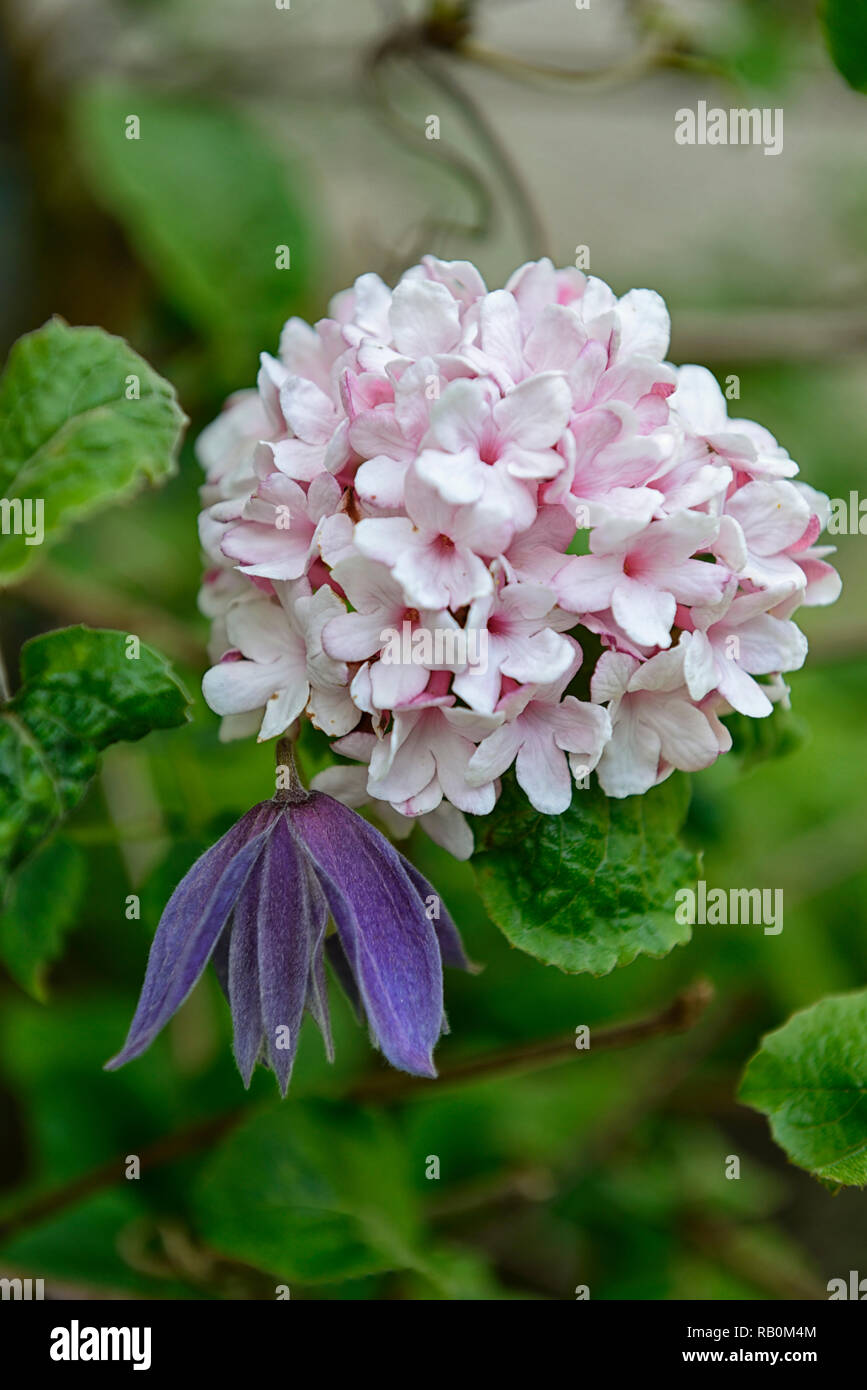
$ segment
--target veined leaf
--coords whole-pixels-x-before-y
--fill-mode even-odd
[[[56,318],[15,343],[0,382],[0,584],[17,580],[40,555],[42,544],[54,542],[75,521],[133,493],[146,483],[160,483],[173,473],[185,419],[171,386],[122,340],[94,327],[71,327]]]
[[[763,1039],[760,1049],[747,1066],[739,1092],[739,1100],[768,1116],[773,1135],[792,1161],[828,1185],[867,1185],[867,990],[856,993],[829,997],[798,1013]]]
[[[690,927],[675,920],[675,890],[695,877],[695,858],[677,838],[688,808],[689,790],[687,779],[676,775],[644,795],[620,799],[606,797],[597,786],[575,791],[570,808],[558,817],[538,814],[511,780],[507,782],[495,812],[482,825],[482,847],[473,860],[479,888],[488,913],[514,945],[545,962],[570,971],[602,975],[642,954],[661,956],[690,938]]]
[[[24,645],[21,663],[22,684],[13,698],[0,708],[0,875],[18,865],[80,800],[97,766],[99,752],[112,742],[139,739],[152,729],[176,727],[187,719],[189,699],[165,659],[137,639],[120,632],[93,630],[80,626],[45,634]]]

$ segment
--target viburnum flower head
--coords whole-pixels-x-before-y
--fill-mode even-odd
[[[707,767],[729,744],[720,716],[733,710],[763,718],[788,692],[782,675],[802,665],[807,645],[791,618],[798,606],[833,602],[840,582],[817,539],[828,515],[827,498],[794,480],[798,467],[761,425],[728,417],[727,403],[710,371],[667,363],[670,319],[661,297],[643,288],[618,297],[600,280],[543,260],[520,267],[502,289],[489,290],[473,265],[427,257],[392,289],[369,273],[333,300],[329,316],[312,326],[293,318],[284,327],[277,356],[263,355],[257,390],[237,394],[199,442],[207,477],[201,532],[210,563],[201,603],[214,622],[215,665],[205,678],[205,698],[223,718],[223,736],[276,737],[305,715],[332,738],[343,761],[324,775],[330,791],[355,806],[369,804],[391,828],[408,816],[461,857],[473,846],[462,812],[489,813],[510,767],[535,808],[549,814],[564,810],[591,768],[609,796],[640,794],[673,772]],[[446,643],[414,641],[401,662],[390,659],[390,638],[405,627],[409,634],[449,635]],[[459,639],[484,636],[485,661],[472,663]]]

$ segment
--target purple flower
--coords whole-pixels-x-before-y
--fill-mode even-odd
[[[304,1011],[308,1009],[322,1033],[329,1060],[333,1057],[324,967],[325,956],[384,1055],[396,1067],[419,1075],[436,1076],[431,1051],[444,1028],[442,964],[468,969],[458,931],[429,882],[364,819],[326,794],[306,791],[294,779],[292,789],[254,807],[193,865],[166,905],[153,942],[139,1003],[123,1050],[106,1065],[113,1070],[143,1053],[190,993],[211,958],[233,1013],[235,1058],[246,1086],[258,1060],[271,1067],[285,1096],[288,1087]],[[325,937],[330,915],[337,933]]]

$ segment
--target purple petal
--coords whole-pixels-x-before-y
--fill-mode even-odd
[[[227,1001],[229,1001],[229,962],[231,933],[231,929],[220,934],[211,958],[211,963],[215,971],[221,989]]]
[[[317,1025],[323,1039],[327,1060],[334,1061],[334,1050],[331,1030],[324,962],[325,932],[328,919],[328,906],[309,859],[305,854],[304,859],[310,882],[314,930],[314,937],[307,997],[307,1008]]]
[[[260,995],[258,945],[258,910],[264,853],[248,880],[236,906],[231,929],[221,940],[228,938],[228,994],[233,1024],[233,1052],[245,1086],[249,1087],[253,1071],[261,1054],[263,1041],[263,1027]]]
[[[435,898],[439,915],[432,918],[432,924],[438,940],[443,964],[450,967],[471,971],[477,968],[472,965],[465,953],[458,929],[439,895],[430,883],[411,862],[398,852],[403,867],[420,897],[424,908],[431,897]]]
[[[312,856],[369,1021],[385,1056],[397,1067],[419,1075],[436,1076],[431,1053],[440,1032],[443,1013],[442,968],[437,938],[419,897],[395,850],[374,828],[348,808],[322,793],[312,793],[308,800],[291,807],[292,824]]]
[[[315,904],[303,855],[282,813],[262,857],[258,883],[249,883],[244,895],[245,910],[256,913],[257,928],[260,1002],[265,1054],[278,1080],[282,1094],[286,1094],[296,1052],[307,994],[313,949],[317,936]],[[255,908],[245,906],[255,893]]]
[[[328,962],[348,1000],[359,1024],[365,1024],[364,1008],[359,991],[342,946],[339,935],[335,934],[325,938],[325,952]]]
[[[269,801],[254,807],[215,845],[199,858],[173,893],[163,913],[152,944],[140,999],[123,1050],[106,1064],[106,1069],[115,1069],[143,1053],[176,1010],[180,1007],[201,975],[239,895],[273,829],[275,806]]]

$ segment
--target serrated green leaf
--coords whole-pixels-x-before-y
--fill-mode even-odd
[[[196,1194],[199,1230],[211,1247],[272,1274],[278,1281],[309,1283],[353,1278],[397,1268],[416,1267],[413,1248],[417,1235],[415,1203],[405,1169],[403,1152],[385,1119],[347,1105],[305,1099],[257,1115],[225,1139],[201,1177]]]
[[[745,1070],[738,1099],[768,1116],[774,1137],[794,1164],[805,1169],[828,1185],[867,1185],[867,990],[856,993],[829,997],[794,1015],[782,1027],[767,1035]]]
[[[152,729],[176,727],[188,718],[189,699],[164,658],[143,643],[131,644],[127,634],[78,626],[43,635],[24,645],[21,662],[22,686],[0,711],[0,876],[20,863],[81,798],[98,763],[98,753],[111,742],[138,740]]]
[[[56,839],[35,853],[21,868],[14,880],[7,903],[0,915],[0,958],[12,977],[37,1000],[45,1000],[43,977],[45,967],[60,955],[63,933],[74,923],[86,879],[86,861],[80,850],[71,841]]]
[[[23,691],[27,692],[28,722],[33,723],[29,708],[36,706],[33,697],[38,696],[40,707],[51,705],[53,721],[73,727],[77,736],[93,744],[99,751],[115,741],[136,741],[155,728],[169,728],[185,722],[189,699],[164,656],[143,643],[131,644],[129,634],[78,625],[39,636],[24,645],[21,658],[22,689],[11,703],[17,706]]]
[[[42,544],[52,543],[75,521],[135,492],[145,483],[159,483],[173,473],[185,419],[171,387],[122,340],[94,327],[71,327],[57,318],[15,343],[0,382],[0,496],[6,500],[0,544],[0,583],[17,580],[42,552]],[[16,518],[14,502],[42,505],[44,541],[37,544],[36,512]]]
[[[825,0],[820,13],[828,47],[835,65],[850,86],[861,92],[867,91],[867,0]]]
[[[695,858],[677,839],[688,807],[689,791],[687,780],[676,775],[644,795],[620,799],[607,798],[597,786],[575,791],[570,809],[556,817],[537,813],[512,781],[507,782],[495,812],[484,823],[482,849],[472,860],[486,910],[514,946],[564,970],[602,975],[642,954],[660,957],[690,938],[689,926],[675,921],[675,890],[695,877]]]
[[[232,381],[255,373],[261,348],[272,344],[283,320],[301,307],[299,284],[310,284],[314,237],[293,191],[293,179],[285,160],[277,155],[264,134],[243,115],[214,101],[166,94],[140,88],[103,84],[85,91],[75,107],[75,126],[84,167],[98,198],[119,221],[168,298],[210,340],[218,361]],[[290,267],[277,266],[277,249],[289,247]],[[131,116],[139,120],[137,138],[127,138]]]

